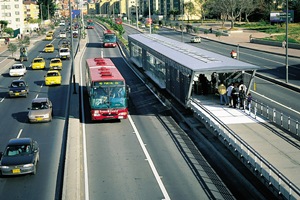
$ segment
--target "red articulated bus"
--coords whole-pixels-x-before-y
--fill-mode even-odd
[[[106,30],[103,32],[104,38],[103,43],[103,47],[116,47],[117,45],[117,37],[114,31],[110,30]]]
[[[116,18],[115,21],[116,24],[121,25],[122,23],[122,19],[120,18]]]
[[[86,29],[94,29],[94,24],[93,20],[89,19],[88,21],[87,19],[87,24]]]
[[[109,58],[90,58],[86,60],[86,86],[89,97],[89,103],[91,111],[90,110],[92,120],[120,119],[126,119],[128,116],[128,89],[125,83],[124,79],[114,64]]]

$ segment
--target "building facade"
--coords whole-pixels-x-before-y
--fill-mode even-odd
[[[20,33],[22,33],[24,29],[24,12],[23,1],[21,0],[0,0],[0,19],[8,22],[8,27],[9,27],[15,30],[20,29]]]

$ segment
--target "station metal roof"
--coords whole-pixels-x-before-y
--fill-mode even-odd
[[[221,71],[223,72],[228,71],[255,70],[260,69],[260,67],[247,63],[228,57],[212,52],[181,42],[162,36],[155,34],[133,34],[128,36],[129,40],[135,41],[146,46],[153,51],[155,51],[176,62],[196,72],[212,71],[216,72]]]

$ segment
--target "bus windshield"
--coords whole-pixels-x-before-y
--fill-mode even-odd
[[[116,35],[114,34],[105,34],[104,37],[104,42],[116,42]]]
[[[91,96],[90,100],[91,102],[91,106],[93,109],[110,108],[122,108],[126,107],[126,101],[125,86],[117,86],[113,87],[97,87],[93,88],[91,92]]]

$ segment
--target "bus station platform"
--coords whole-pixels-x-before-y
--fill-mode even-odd
[[[287,197],[287,199],[300,199],[300,141],[294,138],[267,119],[255,115],[248,110],[244,110],[236,108],[232,108],[225,105],[221,105],[218,96],[193,95],[193,102],[191,103],[191,107],[194,112],[208,127],[217,133],[219,139],[223,141],[228,147],[234,153],[249,166],[258,176],[263,177],[266,184],[274,186],[280,195]],[[232,131],[233,135],[226,133],[228,130]],[[226,130],[219,124],[225,125],[227,130]],[[215,115],[215,119],[210,117]],[[215,125],[217,122],[219,125]],[[191,126],[196,126],[195,124]]]

